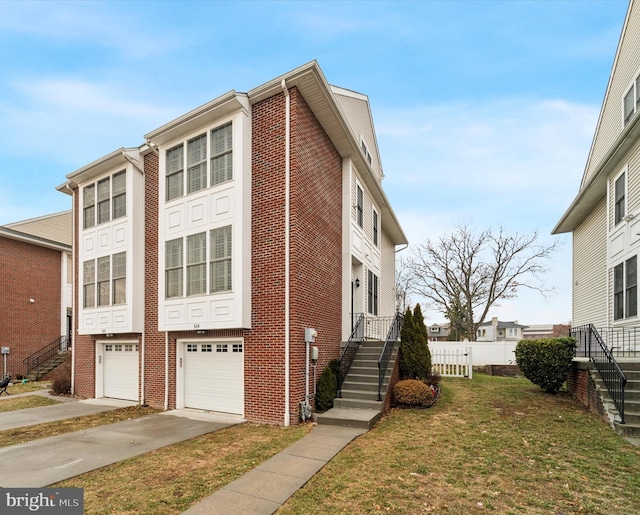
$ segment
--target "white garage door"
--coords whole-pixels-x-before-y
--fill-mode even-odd
[[[138,399],[138,344],[105,344],[104,349],[104,397],[137,401]]]
[[[186,343],[185,348],[184,385],[185,407],[244,415],[244,386],[243,343]]]

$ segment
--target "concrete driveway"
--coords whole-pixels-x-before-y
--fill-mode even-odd
[[[174,410],[144,417],[34,441],[28,443],[0,449],[0,487],[43,487],[125,459],[243,422],[243,418],[186,410]],[[124,401],[94,400],[79,401],[0,414],[0,430],[35,424],[47,421],[73,417],[121,407]]]

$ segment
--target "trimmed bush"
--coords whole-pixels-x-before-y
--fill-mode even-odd
[[[428,345],[428,334],[419,305],[416,305],[413,313],[407,307],[401,331],[400,358],[399,364],[400,370],[400,377],[403,379],[415,379],[424,380],[431,373],[431,357]]]
[[[70,378],[65,377],[61,377],[54,380],[52,384],[52,392],[57,395],[67,395],[71,393],[71,383]]]
[[[418,407],[427,405],[432,400],[433,396],[431,389],[421,381],[412,379],[398,381],[394,387],[393,392],[395,403],[404,406],[413,406]]]
[[[337,380],[335,375],[329,366],[326,366],[323,370],[317,383],[315,405],[316,403],[316,409],[320,411],[325,411],[333,407],[333,401],[337,394]]]
[[[338,359],[334,359],[330,361],[329,362],[327,366],[332,371],[336,378],[336,393],[337,395],[337,390],[339,386],[340,370],[340,360]]]
[[[556,393],[562,386],[566,380],[571,369],[573,358],[575,354],[576,344],[575,339],[567,337],[560,338],[546,338],[534,340],[522,340],[516,345],[515,354],[517,364],[526,378],[543,389],[550,393]]]

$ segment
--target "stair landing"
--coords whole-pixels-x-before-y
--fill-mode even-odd
[[[370,429],[375,425],[382,415],[382,411],[374,409],[346,408],[335,407],[323,413],[314,414],[315,421],[320,424],[347,427]]]

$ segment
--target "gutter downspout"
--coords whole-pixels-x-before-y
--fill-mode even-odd
[[[75,245],[76,233],[76,204],[76,195],[74,190],[67,181],[66,188],[70,190],[72,197],[72,225],[73,229],[72,244],[72,314],[71,343],[72,360],[71,371],[71,394],[75,396],[75,360],[76,356],[75,349],[75,327],[77,322],[76,305],[76,250],[77,246]]]
[[[164,411],[168,411],[169,397],[169,333],[165,331],[165,392],[164,407]]]
[[[285,110],[285,216],[285,401],[284,424],[285,428],[290,425],[290,261],[289,257],[290,251],[290,96],[287,88],[285,79],[283,79],[281,85],[286,99]]]

